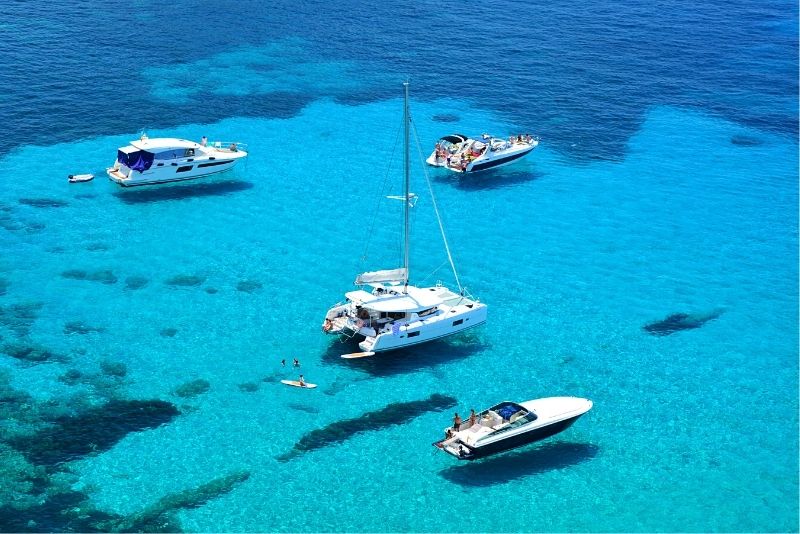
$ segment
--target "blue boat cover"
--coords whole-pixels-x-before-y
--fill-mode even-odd
[[[502,404],[496,411],[502,418],[507,420],[515,413],[520,410],[518,406],[511,404]]]
[[[125,165],[131,169],[141,172],[148,170],[152,165],[154,158],[154,154],[144,151],[138,151],[127,153],[119,149],[117,160],[120,163]]]

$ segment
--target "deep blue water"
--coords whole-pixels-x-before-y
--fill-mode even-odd
[[[0,5],[0,117],[6,134],[0,148],[0,494],[0,531],[73,531],[123,529],[122,515],[146,530],[231,531],[798,531],[798,5],[792,2],[496,3],[489,5],[310,3],[83,2],[73,5],[12,1]],[[390,161],[401,115],[401,80],[411,78],[412,112],[424,151],[446,132],[536,133],[543,141],[532,155],[509,167],[466,179],[430,171],[463,281],[490,308],[488,324],[458,338],[366,361],[341,361],[342,346],[319,332],[320,319],[362,269],[388,268],[397,259],[394,212],[383,212],[366,262],[360,261],[373,208]],[[590,397],[596,406],[569,431],[540,445],[464,466],[430,447],[452,415],[431,400],[434,393],[456,399],[459,412],[509,399],[569,394]],[[123,192],[101,177],[117,150],[145,128],[150,136],[241,139],[251,147],[247,163],[223,178]],[[412,278],[449,281],[429,202],[423,198],[415,209]],[[321,448],[284,459],[314,429],[358,429],[353,437],[329,434]],[[296,357],[318,390],[282,388],[278,380],[297,374],[278,362]],[[67,185],[66,174],[98,172],[91,184]],[[193,488],[165,502],[183,502],[173,511],[152,512],[159,499]]]

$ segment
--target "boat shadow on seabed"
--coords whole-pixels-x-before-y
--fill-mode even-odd
[[[189,198],[226,195],[232,193],[248,190],[254,187],[253,183],[242,180],[227,180],[214,182],[175,184],[162,184],[154,186],[142,186],[123,189],[112,194],[127,204],[138,204],[163,201],[182,200]]]
[[[337,365],[364,372],[372,376],[385,377],[432,369],[437,366],[466,358],[479,352],[490,350],[490,345],[482,341],[478,334],[467,333],[458,335],[455,339],[430,341],[421,346],[408,347],[376,354],[372,357],[357,359],[343,359],[340,355],[354,351],[351,343],[338,341],[331,343],[322,355],[321,360],[324,365]]]
[[[545,173],[531,170],[527,171],[518,170],[514,171],[500,168],[498,169],[492,169],[480,172],[463,174],[443,173],[431,173],[434,180],[438,183],[450,185],[457,189],[465,191],[474,191],[500,189],[519,185],[536,180],[543,177]]]
[[[600,449],[595,444],[558,441],[516,452],[506,453],[472,462],[450,466],[439,473],[445,479],[463,486],[484,487],[505,483],[537,474],[578,464],[593,459]]]

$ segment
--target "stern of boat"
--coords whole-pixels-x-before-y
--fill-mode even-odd
[[[132,170],[117,163],[114,166],[106,169],[106,173],[111,180],[121,185],[125,185],[130,178],[130,176],[133,172]]]

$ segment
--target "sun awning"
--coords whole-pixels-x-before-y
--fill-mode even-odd
[[[375,271],[373,272],[366,272],[358,275],[354,283],[357,285],[369,284],[385,282],[397,282],[395,283],[405,282],[407,276],[407,272],[406,268],[398,268],[396,269]]]
[[[443,302],[434,292],[427,289],[421,289],[410,285],[404,293],[400,288],[387,290],[377,295],[361,290],[346,293],[346,298],[365,308],[379,312],[416,312],[435,307]]]

